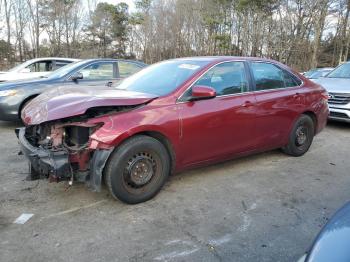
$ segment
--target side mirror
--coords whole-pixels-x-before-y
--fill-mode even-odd
[[[216,91],[212,87],[204,86],[196,86],[192,87],[192,95],[189,100],[191,101],[208,99],[216,97]]]
[[[77,72],[74,74],[69,78],[73,81],[76,81],[80,79],[83,79],[83,74],[79,72]]]
[[[24,68],[20,70],[20,73],[30,73],[31,71],[31,69],[29,68]]]

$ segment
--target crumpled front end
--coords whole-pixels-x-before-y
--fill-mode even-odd
[[[21,151],[29,161],[30,165],[30,174],[29,178],[32,180],[47,178],[51,182],[69,181],[70,185],[74,181],[87,182],[93,190],[99,191],[100,189],[103,168],[107,161],[112,149],[90,149],[91,141],[90,137],[100,126],[100,124],[90,124],[87,122],[71,122],[63,123],[58,121],[39,124],[17,129],[16,133],[18,137]]]

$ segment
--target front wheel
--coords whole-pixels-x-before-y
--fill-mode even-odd
[[[139,135],[129,139],[120,145],[111,156],[106,167],[105,174],[105,181],[112,195],[122,201],[129,204],[135,204],[146,201],[154,197],[160,190],[168,178],[170,170],[170,160],[168,152],[161,142],[149,136]]]
[[[314,134],[314,123],[310,116],[306,115],[301,115],[294,125],[289,137],[289,141],[287,145],[281,149],[283,152],[289,155],[296,156],[301,156],[307,152],[311,145],[313,140]]]

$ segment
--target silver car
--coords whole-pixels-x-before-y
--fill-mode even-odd
[[[20,80],[27,79],[37,78],[45,76],[61,67],[73,62],[79,61],[79,59],[66,58],[52,57],[46,57],[44,58],[37,58],[29,60],[23,63],[16,66],[8,71],[4,72],[0,72],[0,82]]]
[[[350,62],[347,62],[340,65],[331,72],[325,77],[313,80],[315,82],[323,86],[327,90],[329,94],[329,98],[328,103],[330,112],[329,119],[340,121],[349,122],[350,124]]]

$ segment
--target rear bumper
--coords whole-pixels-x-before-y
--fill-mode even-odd
[[[329,119],[339,121],[346,122],[350,123],[350,109],[347,108],[335,107],[331,105],[329,106],[330,112]]]
[[[69,156],[67,152],[63,150],[59,150],[55,151],[46,149],[39,147],[35,147],[29,143],[25,136],[25,128],[20,128],[15,131],[19,140],[19,144],[22,152],[28,160],[30,164],[32,176],[38,176],[34,178],[49,178],[57,181],[69,179],[72,175],[71,168],[69,161]]]

